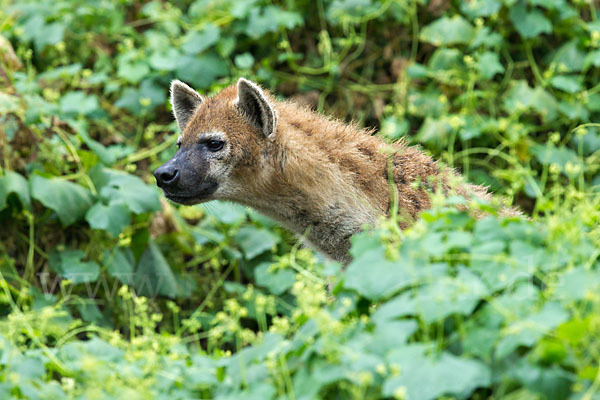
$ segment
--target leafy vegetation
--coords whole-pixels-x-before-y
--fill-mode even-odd
[[[246,1],[204,0],[142,3],[135,0],[0,0],[0,394],[1,398],[86,398],[434,399],[439,398],[600,399],[600,296],[600,132],[600,26],[596,1],[536,0],[390,0]],[[490,204],[473,203],[490,214],[478,221],[452,207],[466,200],[433,198],[434,206],[408,231],[400,231],[393,217],[353,239],[353,262],[344,269],[305,248],[272,221],[246,208],[217,202],[193,207],[177,207],[161,199],[150,172],[175,153],[176,128],[167,105],[168,83],[176,77],[211,95],[242,76],[252,78],[278,93],[337,117],[376,127],[389,140],[405,137],[525,211],[530,218],[501,219]]]

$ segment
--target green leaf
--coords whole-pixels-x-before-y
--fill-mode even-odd
[[[31,203],[29,187],[26,179],[21,175],[13,171],[6,171],[4,176],[0,176],[0,210],[4,209],[7,205],[6,201],[9,195],[13,192],[18,197],[22,205],[27,209],[31,209]]]
[[[103,265],[106,266],[106,270],[108,274],[125,284],[131,285],[133,284],[134,266],[134,257],[130,249],[126,248],[117,248],[110,250],[105,250],[103,257]]]
[[[406,287],[415,284],[431,274],[436,275],[439,271],[439,265],[432,265],[428,268],[419,264],[419,262],[409,258],[402,258],[396,261],[390,261],[385,256],[385,249],[380,244],[379,246],[362,251],[358,253],[353,249],[354,260],[348,265],[343,276],[344,282],[344,287],[355,290],[361,295],[371,300],[377,300],[385,298]],[[368,266],[368,273],[365,273],[365,266]]]
[[[159,295],[174,298],[181,294],[182,290],[173,271],[161,252],[152,239],[150,239],[146,250],[143,254],[136,268],[134,276],[134,286],[138,294],[150,297],[155,297]]]
[[[67,26],[62,23],[56,22],[48,24],[45,19],[39,14],[35,14],[33,17],[29,18],[23,27],[24,34],[23,35],[26,40],[33,40],[36,51],[40,52],[43,51],[46,46],[51,45],[55,45],[63,40],[64,32]]]
[[[460,267],[457,278],[446,277],[436,278],[434,281],[420,289],[414,298],[415,310],[425,323],[431,323],[442,320],[448,316],[454,314],[470,315],[478,304],[489,292],[485,285],[471,272],[464,267]]]
[[[259,286],[267,287],[271,293],[275,295],[280,295],[292,287],[295,281],[295,273],[290,269],[280,269],[273,270],[273,265],[270,263],[261,263],[254,271],[256,282]]]
[[[552,23],[546,18],[542,12],[536,9],[528,12],[525,2],[522,0],[515,5],[510,7],[509,13],[509,17],[515,28],[523,38],[529,39],[537,36],[542,33],[552,33]]]
[[[270,231],[266,229],[262,229],[249,226],[246,226],[239,229],[239,230],[235,237],[235,241],[239,244],[247,260],[252,259],[268,250],[272,249],[280,242],[281,238]]]
[[[560,280],[560,285],[557,285],[552,291],[553,297],[563,301],[573,301],[582,300],[600,291],[600,273],[595,270],[588,270],[582,267],[577,267],[563,274]]]
[[[392,350],[388,357],[388,361],[400,367],[400,374],[386,379],[383,385],[383,395],[388,398],[403,392],[405,399],[433,400],[443,395],[451,395],[460,398],[467,398],[478,387],[485,387],[489,385],[491,377],[489,368],[485,364],[473,359],[461,358],[445,352],[441,353],[438,357],[425,354],[428,348],[424,345],[416,344]],[[430,377],[436,377],[433,381]]]
[[[195,57],[187,56],[183,56],[178,62],[177,73],[179,78],[191,84],[196,87],[203,88],[208,88],[217,78],[225,76],[229,74],[229,67],[221,57],[215,53],[211,52],[207,52]]]
[[[476,1],[466,1],[460,2],[461,11],[471,18],[484,17],[490,16],[498,12],[502,6],[502,0],[478,0]]]
[[[116,101],[115,106],[127,109],[138,115],[145,113],[159,105],[163,105],[165,100],[166,100],[165,89],[155,83],[154,79],[148,78],[142,82],[139,89],[135,88],[126,88],[123,92],[122,96]]]
[[[422,29],[419,40],[431,43],[437,46],[445,46],[459,44],[468,44],[473,38],[475,34],[475,30],[470,23],[459,15],[456,15],[452,17],[445,16],[436,20]]]
[[[461,52],[457,49],[451,48],[440,48],[435,51],[431,57],[428,64],[429,68],[433,71],[447,71],[456,70],[464,68],[463,56]]]
[[[169,48],[165,50],[161,50],[153,52],[149,59],[149,63],[151,67],[157,70],[166,71],[172,71],[177,69],[181,56],[180,52],[174,48]]]
[[[285,11],[278,6],[270,5],[263,8],[261,13],[261,9],[257,7],[253,7],[250,11],[249,21],[244,32],[253,39],[257,39],[270,32],[274,32],[281,28],[292,29],[296,26],[301,25],[303,22],[301,15],[295,12]]]
[[[372,0],[333,0],[327,10],[327,19],[332,23],[337,25],[342,24],[346,21],[353,21],[359,19],[365,15],[367,15],[377,11],[378,6],[377,2],[373,2]]]
[[[418,132],[417,135],[418,140],[427,143],[435,144],[437,147],[442,146],[447,143],[447,139],[452,129],[450,125],[444,118],[440,119],[436,119],[427,117]]]
[[[578,78],[574,76],[555,76],[549,80],[550,83],[553,87],[564,91],[568,93],[575,93],[581,91],[582,87],[580,82]]]
[[[432,88],[424,91],[416,91],[410,92],[408,98],[410,115],[415,115],[425,117],[438,118],[447,113],[448,109],[448,104],[440,99],[443,98],[442,93],[438,90]]]
[[[119,171],[101,168],[94,171],[91,175],[97,187],[100,191],[100,197],[110,204],[126,204],[131,212],[137,214],[159,210],[161,206],[158,197],[157,190],[152,186],[145,183],[138,177]]]
[[[497,73],[503,73],[505,70],[501,63],[500,63],[498,54],[489,51],[478,55],[477,60],[476,67],[481,76],[487,79],[493,78]]]
[[[79,185],[57,178],[48,179],[38,175],[33,175],[30,179],[31,194],[33,198],[39,201],[45,206],[55,211],[64,227],[83,219],[87,211],[92,205],[92,196],[90,192]]]
[[[254,64],[254,57],[249,53],[247,52],[242,54],[236,55],[236,56],[234,60],[236,67],[242,69],[250,69]]]
[[[83,302],[77,305],[77,309],[80,313],[81,317],[85,322],[92,323],[96,325],[101,326],[110,327],[110,324],[107,319],[102,313],[99,308],[95,303],[89,302]]]
[[[131,62],[123,61],[119,60],[117,71],[117,76],[126,80],[134,84],[140,81],[150,73],[150,69],[147,63],[142,61],[137,61]]]
[[[579,49],[577,38],[566,43],[559,48],[552,59],[552,62],[556,64],[557,70],[560,73],[578,72],[582,70],[585,63],[586,54]]]
[[[116,159],[115,154],[108,149],[98,141],[94,140],[88,135],[87,130],[79,121],[69,121],[69,123],[77,132],[81,138],[84,143],[96,154],[104,164],[110,165],[114,163]]]
[[[98,110],[99,108],[99,103],[97,98],[94,94],[89,95],[82,91],[72,91],[74,92],[69,92],[62,97],[60,101],[60,108],[63,113],[70,115],[88,115]]]
[[[50,255],[50,260],[49,264],[51,269],[58,273],[62,278],[71,280],[76,284],[88,282],[94,282],[98,279],[100,268],[97,263],[90,261],[82,261],[85,257],[85,253],[81,250],[66,250],[59,252],[54,250]]]
[[[541,87],[537,87],[533,89],[528,86],[527,82],[523,81],[516,81],[506,95],[503,105],[504,110],[509,113],[522,112],[533,110],[540,114],[545,121],[553,121],[558,115],[558,103],[555,98]]]
[[[130,224],[131,220],[128,207],[124,204],[116,204],[104,205],[99,202],[89,209],[86,215],[86,220],[92,228],[97,229],[105,230],[110,233],[113,237],[117,237],[126,226]]]
[[[549,302],[544,305],[541,310],[531,315],[526,318],[517,320],[505,329],[505,337],[498,343],[495,354],[500,359],[505,357],[520,346],[524,346],[531,347],[548,332],[567,320],[569,315],[558,302]]]
[[[220,28],[212,23],[207,23],[201,31],[191,31],[183,37],[182,49],[186,54],[195,55],[200,53],[217,43],[220,37]]]
[[[600,50],[596,50],[588,53],[584,61],[584,67],[583,65],[584,70],[587,70],[590,66],[599,67],[600,67]],[[1,97],[0,99],[0,113],[2,109],[1,106]]]
[[[576,153],[572,150],[566,147],[556,147],[548,142],[546,145],[536,144],[532,146],[531,151],[538,161],[545,165],[556,164],[564,170],[567,164],[570,163],[578,164],[580,161]]]

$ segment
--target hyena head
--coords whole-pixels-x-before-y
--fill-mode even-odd
[[[260,171],[270,156],[277,129],[277,115],[270,97],[257,85],[243,78],[235,85],[227,88],[211,98],[206,98],[184,83],[177,80],[173,81],[171,87],[171,103],[181,134],[177,141],[179,148],[173,157],[154,172],[157,183],[162,189],[166,197],[178,203],[190,205],[215,199],[243,201],[247,193],[249,182],[254,180],[252,175]]]

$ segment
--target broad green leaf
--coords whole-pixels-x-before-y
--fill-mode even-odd
[[[426,285],[420,289],[414,299],[415,305],[415,310],[425,323],[430,323],[441,320],[452,314],[470,315],[478,304],[489,292],[486,286],[471,272],[462,266],[456,278],[446,277],[441,277]]]
[[[52,252],[50,256],[50,268],[59,274],[62,278],[71,280],[76,284],[88,282],[95,282],[98,278],[100,271],[99,265],[93,261],[82,261],[85,257],[85,253],[81,250],[65,250],[60,252],[56,251]]]
[[[590,66],[599,67],[600,67],[600,50],[596,50],[588,53],[584,61],[584,67],[583,65],[584,70],[587,70]],[[1,111],[1,107],[0,105],[0,109]]]
[[[178,66],[179,60],[181,59],[181,55],[177,49],[173,48],[167,48],[169,49],[156,51],[151,55],[149,59],[149,63],[151,67],[157,70],[166,71],[171,71],[175,70]]]
[[[236,67],[240,68],[241,69],[250,69],[254,64],[254,58],[251,54],[246,52],[247,53],[240,54],[236,56],[234,60]]]
[[[92,228],[97,229],[105,230],[110,233],[113,237],[117,237],[126,226],[129,225],[131,221],[129,208],[124,204],[119,203],[104,205],[102,203],[98,202],[87,211],[86,220]]]
[[[434,89],[430,89],[425,91],[415,91],[410,93],[408,97],[409,107],[409,112],[413,115],[425,117],[438,118],[447,113],[448,109],[448,105],[447,102],[442,101],[443,95],[439,90]]]
[[[82,65],[79,63],[75,63],[68,65],[59,67],[49,70],[38,75],[38,79],[46,81],[52,81],[58,79],[62,79],[71,78],[77,74],[82,70]]]
[[[436,119],[427,117],[419,130],[417,134],[418,139],[423,142],[428,143],[434,144],[438,147],[444,146],[445,143],[447,143],[447,139],[452,129],[450,125],[445,118],[440,119]]]
[[[377,3],[370,0],[333,0],[327,10],[327,18],[331,23],[336,24],[344,23],[344,21],[351,21],[355,19],[359,19],[364,15],[376,12],[378,6]]]
[[[98,110],[99,108],[99,103],[97,97],[92,94],[87,94],[82,91],[72,91],[74,92],[69,92],[62,97],[60,101],[60,107],[62,112],[68,115],[88,115]]]
[[[589,113],[587,108],[577,99],[572,98],[565,101],[560,101],[558,108],[561,113],[566,116],[573,121],[585,121],[589,120]]]
[[[108,320],[102,313],[99,308],[95,303],[89,302],[83,302],[77,305],[77,309],[83,321],[94,324],[100,326],[110,327]]]
[[[502,0],[477,0],[475,1],[466,1],[460,2],[461,11],[471,18],[490,16],[498,12],[502,6]]]
[[[279,269],[273,270],[273,263],[261,263],[254,271],[256,283],[261,286],[268,288],[270,292],[276,295],[280,295],[292,287],[295,281],[295,275],[294,271],[288,268],[286,269]]]
[[[93,179],[100,191],[100,196],[110,204],[126,204],[131,212],[138,214],[146,212],[155,211],[160,209],[160,203],[158,197],[157,190],[152,186],[145,183],[138,177],[119,171],[108,169],[98,169],[91,174]]]
[[[587,156],[591,154],[600,149],[600,135],[597,129],[589,129],[583,136],[578,134],[574,135],[573,140],[575,146],[578,150],[580,145],[583,151],[583,155]]]
[[[91,193],[86,189],[79,185],[61,179],[55,178],[48,179],[38,175],[33,175],[30,179],[31,196],[35,199],[39,201],[45,206],[55,211],[64,227],[83,219],[88,209],[92,206],[93,202]]]
[[[495,48],[499,47],[502,43],[503,38],[500,34],[491,30],[490,27],[484,26],[476,30],[475,36],[472,41],[469,47],[475,49],[480,47],[491,48]]]
[[[343,277],[345,287],[354,290],[364,297],[373,300],[383,299],[408,286],[415,284],[428,277],[436,274],[439,269],[440,265],[424,266],[420,265],[419,261],[403,257],[396,261],[391,261],[386,258],[384,249],[380,244],[379,246],[360,253],[353,253],[355,258],[346,268]],[[369,266],[366,270],[364,266]]]
[[[225,76],[229,73],[229,67],[220,56],[213,52],[206,52],[198,56],[183,56],[178,60],[177,73],[179,78],[191,84],[195,87],[204,88],[208,87],[218,78]]]
[[[115,154],[99,142],[91,138],[87,132],[87,125],[81,120],[73,121],[75,120],[69,120],[68,122],[75,130],[79,135],[84,143],[95,153],[96,153],[102,162],[106,164],[110,165],[114,163],[116,159]]]
[[[141,83],[140,88],[126,88],[123,92],[122,96],[116,101],[115,106],[125,108],[138,115],[145,113],[159,105],[162,105],[166,99],[166,90],[155,82],[153,78],[148,78]]]
[[[438,356],[426,354],[427,347],[420,344],[415,344],[393,350],[387,358],[389,362],[400,367],[400,373],[396,376],[387,378],[383,385],[383,396],[390,397],[403,393],[406,399],[432,400],[444,395],[452,395],[458,398],[467,398],[476,388],[488,386],[491,378],[489,368],[481,362],[473,359],[463,358],[444,352]],[[431,376],[437,377],[432,381]]]
[[[135,288],[137,293],[145,296],[154,298],[159,295],[174,298],[181,294],[183,289],[178,282],[176,277],[167,261],[158,247],[151,238],[146,249],[137,265],[133,279]]]
[[[568,163],[579,164],[580,161],[576,153],[571,149],[564,147],[556,147],[549,143],[545,145],[535,144],[531,150],[538,161],[545,165],[556,164],[560,166],[564,170],[567,164]]]
[[[556,76],[551,78],[549,82],[554,88],[562,90],[568,93],[575,93],[583,89],[578,78],[573,76]]]
[[[504,330],[504,337],[498,344],[495,355],[500,359],[505,357],[520,346],[524,346],[531,347],[546,333],[567,320],[570,315],[556,302],[549,302],[544,305],[540,311],[531,315],[524,319],[517,320]]]
[[[552,32],[552,23],[546,18],[542,12],[537,9],[528,10],[525,1],[521,0],[515,5],[510,7],[509,17],[515,28],[523,38],[527,39],[535,37],[543,33],[548,33]]]
[[[183,37],[182,49],[186,54],[195,55],[200,53],[217,43],[220,37],[220,28],[211,23],[205,25],[201,31],[191,31]]]
[[[67,26],[63,23],[59,22],[47,23],[45,18],[38,14],[34,14],[33,18],[29,18],[23,27],[24,36],[25,40],[33,40],[36,51],[41,52],[47,45],[55,45],[63,40],[64,32]]]
[[[150,73],[150,69],[147,63],[143,61],[138,61],[128,62],[120,60],[117,71],[117,75],[122,78],[134,84],[140,81]]]
[[[126,284],[133,285],[134,265],[135,264],[133,255],[130,249],[118,248],[105,251],[103,257],[103,263],[109,275]]]
[[[262,229],[248,226],[240,228],[234,239],[239,245],[244,253],[245,257],[249,260],[271,249],[281,241],[280,237],[266,229]]]
[[[555,98],[541,87],[537,87],[532,90],[525,81],[516,81],[506,95],[503,105],[504,110],[509,113],[520,112],[525,112],[529,110],[533,110],[540,114],[545,121],[552,121],[557,117],[558,111],[558,103]]]
[[[565,73],[582,71],[585,61],[586,54],[579,49],[578,42],[577,40],[571,40],[560,47],[554,55],[552,60],[556,65],[557,71],[560,73]]]
[[[468,21],[458,15],[451,17],[447,17],[445,16],[436,20],[422,29],[419,40],[431,43],[437,46],[445,46],[457,44],[468,44],[473,38],[475,34],[475,30]]]
[[[301,15],[295,12],[286,11],[277,6],[269,5],[261,10],[257,7],[253,7],[250,11],[249,21],[244,32],[252,38],[257,39],[269,32],[274,32],[281,28],[291,29],[303,23]]]
[[[29,187],[26,179],[21,175],[13,171],[6,171],[4,176],[0,176],[0,210],[4,209],[7,205],[6,201],[8,196],[13,193],[18,197],[22,205],[27,209],[31,209],[31,203]]]
[[[481,76],[487,79],[493,78],[497,73],[501,73],[505,70],[499,60],[498,54],[489,51],[479,55],[477,58],[477,62],[476,67]]]
[[[600,273],[595,270],[587,270],[582,267],[578,267],[567,272],[562,275],[560,280],[560,284],[548,289],[554,298],[563,301],[575,301],[584,299],[592,296],[600,291]]]

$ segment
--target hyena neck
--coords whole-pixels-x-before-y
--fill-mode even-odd
[[[345,263],[349,262],[350,237],[361,230],[366,225],[374,225],[378,216],[383,214],[382,208],[377,208],[366,193],[354,184],[346,169],[331,160],[320,146],[306,140],[302,142],[297,140],[296,132],[289,131],[281,133],[284,139],[273,145],[277,148],[271,153],[277,155],[262,166],[259,176],[250,172],[239,174],[243,176],[252,176],[252,184],[248,179],[240,186],[251,189],[235,200],[243,203],[274,219],[305,240],[309,246],[335,260]],[[388,190],[384,184],[383,191]]]
[[[256,200],[243,202],[264,214],[272,218],[303,239],[309,246],[335,260],[345,263],[349,262],[350,237],[361,230],[366,225],[374,225],[377,215],[368,205],[362,204],[355,199],[347,198],[340,198],[324,202],[322,198],[317,199],[305,193],[287,194],[274,197],[267,201]]]

